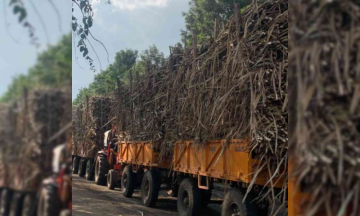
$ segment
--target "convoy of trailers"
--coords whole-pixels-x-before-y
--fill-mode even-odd
[[[157,201],[160,189],[165,187],[169,194],[177,198],[177,206],[178,214],[182,216],[198,215],[200,209],[208,204],[211,198],[211,192],[214,188],[214,184],[225,184],[231,187],[226,193],[222,206],[222,216],[243,215],[267,215],[269,204],[266,200],[259,202],[251,202],[268,184],[269,176],[265,171],[258,174],[255,179],[254,172],[260,164],[247,149],[248,139],[242,140],[212,140],[197,146],[194,141],[179,141],[174,144],[173,155],[160,155],[160,150],[155,147],[152,142],[134,141],[119,141],[115,151],[105,144],[103,149],[97,152],[96,157],[92,158],[73,156],[73,172],[85,177],[89,180],[94,180],[99,185],[107,185],[110,190],[120,186],[124,196],[130,198],[136,187],[140,187],[142,204],[148,207],[153,207]],[[286,182],[284,177],[276,176],[272,179],[274,191],[279,193]],[[248,195],[244,204],[243,201],[245,193]]]

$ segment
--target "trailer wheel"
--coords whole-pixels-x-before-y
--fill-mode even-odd
[[[116,185],[116,171],[112,169],[110,170],[109,171],[107,177],[107,186],[110,190],[114,190]]]
[[[23,203],[23,196],[22,194],[18,192],[14,192],[12,196],[10,207],[10,216],[17,216],[21,214],[22,207]]]
[[[224,200],[222,204],[222,211],[221,215],[224,216],[247,216],[247,210],[245,204],[242,203],[243,197],[243,195],[240,190],[239,190],[235,188],[231,188],[226,194]]]
[[[198,187],[197,188],[197,183],[191,178],[187,178],[183,180],[182,181],[179,188],[177,202],[177,207],[179,216],[194,216],[199,215],[198,212],[201,206],[200,193],[200,191]]]
[[[59,215],[61,208],[61,202],[58,196],[57,192],[57,188],[53,185],[49,184],[42,188],[39,201],[37,213],[37,216],[50,216]]]
[[[141,196],[143,205],[147,207],[153,207],[158,199],[158,198],[160,187],[159,179],[157,173],[154,171],[147,171],[143,177],[141,187]]]
[[[73,158],[73,163],[72,170],[73,174],[78,174],[79,164],[79,160],[80,158],[75,156],[74,160]]]
[[[201,197],[202,203],[201,203],[203,207],[205,207],[210,203],[212,194],[212,190],[201,190]]]
[[[97,159],[96,161],[95,172],[95,183],[98,185],[106,185],[106,174],[107,174],[109,169],[109,165],[107,161],[107,157],[105,155],[101,154],[100,154]]]
[[[79,177],[84,177],[86,172],[86,159],[81,159],[79,165],[79,169],[78,173]]]
[[[4,215],[5,216],[9,214],[11,198],[12,194],[12,191],[8,189],[3,189],[1,192],[1,198],[0,196],[1,202],[0,211],[0,215]]]
[[[34,208],[34,204],[35,196],[32,194],[25,194],[23,199],[23,203],[22,212],[21,216],[30,216],[35,215],[33,214],[35,209]]]
[[[93,180],[94,176],[92,171],[93,169],[92,170],[93,164],[93,160],[91,159],[89,159],[86,164],[86,171],[85,178],[90,181]]]
[[[130,166],[126,166],[123,171],[121,182],[122,187],[123,195],[128,198],[132,197],[133,191],[134,193],[135,181],[135,177],[133,171],[132,173],[132,169]]]

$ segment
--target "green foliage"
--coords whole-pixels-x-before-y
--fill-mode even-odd
[[[34,66],[29,69],[28,74],[24,74],[16,76],[13,80],[5,94],[0,98],[0,102],[7,102],[19,99],[21,95],[24,88],[31,89],[38,86],[55,87],[60,87],[71,82],[72,72],[71,74],[72,66],[72,41],[71,34],[63,36],[61,40],[55,45],[50,47],[45,51],[38,56],[37,62]]]
[[[73,105],[77,105],[84,102],[87,96],[91,97],[97,95],[102,96],[106,96],[117,88],[117,77],[123,85],[129,84],[129,71],[132,70],[134,71],[133,76],[134,82],[136,78],[135,72],[138,71],[141,78],[145,73],[147,63],[148,64],[154,67],[159,67],[165,64],[166,61],[163,53],[161,53],[155,45],[151,46],[140,54],[140,58],[137,62],[138,56],[138,51],[129,49],[123,50],[117,52],[113,63],[109,65],[107,69],[102,71],[96,75],[93,82],[86,88],[81,88],[77,96],[73,101]]]
[[[189,31],[186,37],[186,41],[187,45],[192,45],[192,32],[195,31],[198,36],[198,42],[201,43],[205,41],[213,35],[215,18],[218,18],[220,24],[225,25],[234,13],[234,4],[239,3],[242,10],[251,3],[251,0],[192,0],[188,3],[190,4],[190,8],[188,12],[184,12],[183,15],[185,18],[186,25],[186,29]],[[185,35],[185,30],[180,31],[183,39]]]

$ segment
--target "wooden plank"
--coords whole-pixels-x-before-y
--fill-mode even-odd
[[[215,18],[214,33],[214,38],[216,41],[217,36],[218,38],[219,32],[219,19],[217,18]]]

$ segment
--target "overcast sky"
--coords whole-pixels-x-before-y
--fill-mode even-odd
[[[91,30],[94,36],[104,44],[108,51],[109,55],[109,61],[108,63],[106,52],[96,41],[90,40],[96,51],[100,59],[100,64],[92,50],[89,51],[97,70],[106,69],[109,63],[113,63],[116,52],[124,49],[135,49],[140,53],[154,43],[165,56],[169,55],[169,47],[174,45],[181,40],[180,35],[180,29],[184,29],[185,25],[184,17],[182,17],[182,12],[188,11],[189,7],[188,0],[111,0],[111,5],[102,3],[97,0],[93,0],[93,8],[95,12],[94,19],[94,24]],[[74,99],[78,93],[80,88],[86,87],[93,81],[94,73],[89,70],[89,65],[79,54],[79,49],[76,50],[77,64],[73,47],[73,62],[72,66],[73,82],[73,89],[72,93]]]
[[[30,39],[27,30],[18,23],[17,18],[12,12],[12,8],[8,7],[8,0],[3,0],[0,4],[0,87],[0,96],[6,91],[8,86],[11,82],[13,77],[18,74],[27,73],[28,69],[36,63],[37,53],[46,49],[48,38],[50,44],[55,44],[62,36],[62,35],[70,33],[71,13],[71,0],[53,0],[59,12],[61,17],[60,21],[48,1],[40,0],[34,0],[30,1],[36,6],[38,12],[42,17],[48,33],[48,37],[47,37],[40,21],[29,1],[23,1],[28,11],[28,20],[36,29],[35,33],[38,37],[42,47],[38,50],[30,44]],[[6,30],[6,23],[8,23],[8,31]],[[59,24],[61,24],[61,30],[60,32]],[[17,42],[12,39],[13,37]]]

